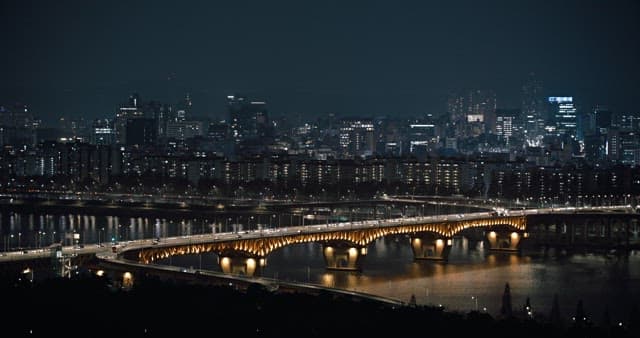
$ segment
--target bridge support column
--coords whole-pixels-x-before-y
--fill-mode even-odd
[[[425,233],[421,234],[417,234],[411,237],[411,247],[414,254],[414,259],[419,260],[425,260],[446,261],[452,246],[452,238],[448,237],[443,237],[430,233]]]
[[[327,243],[323,245],[323,253],[325,260],[327,269],[332,270],[359,271],[361,270],[361,261],[364,256],[366,256],[367,248],[349,243]]]
[[[220,255],[219,264],[223,273],[227,274],[242,275],[250,277],[260,275],[262,269],[266,264],[266,257],[250,257],[240,256]]]
[[[504,232],[489,231],[487,235],[487,239],[489,243],[489,250],[498,251],[515,252],[519,250],[519,244],[523,238],[527,237],[527,233],[518,231]]]

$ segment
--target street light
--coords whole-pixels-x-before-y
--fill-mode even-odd
[[[23,274],[27,275],[28,273],[30,276],[29,282],[33,282],[34,278],[34,273],[33,269],[29,268],[25,268],[27,269],[23,270]]]
[[[478,301],[477,297],[473,296],[471,297],[475,302],[475,310],[477,313],[478,309]]]

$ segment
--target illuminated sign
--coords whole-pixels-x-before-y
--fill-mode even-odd
[[[548,102],[551,103],[558,103],[571,102],[573,101],[573,97],[548,97]]]
[[[484,120],[484,115],[482,114],[470,114],[468,115],[467,116],[467,122],[483,122]]]

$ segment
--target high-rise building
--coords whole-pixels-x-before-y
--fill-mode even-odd
[[[622,112],[620,113],[612,114],[612,121],[611,123],[612,127],[617,127],[621,130],[628,131],[640,131],[640,113],[632,113]]]
[[[110,145],[115,143],[115,133],[111,122],[107,119],[98,119],[93,121],[90,138],[90,143],[94,145]]]
[[[237,95],[228,95],[227,102],[229,117],[230,136],[234,139],[237,144],[247,140],[266,136],[269,126],[269,121],[266,106],[266,102],[260,101],[249,101],[246,97]]]
[[[620,135],[620,143],[621,163],[631,166],[636,166],[640,165],[640,133],[631,131],[626,132],[622,132]]]
[[[203,127],[201,121],[172,121],[167,123],[166,136],[167,138],[171,138],[179,140],[184,140],[198,136],[203,136]]]
[[[598,105],[593,111],[594,119],[595,126],[594,127],[606,133],[606,129],[612,127],[612,123],[613,113],[606,107]]]
[[[135,118],[127,120],[126,129],[126,145],[150,146],[155,144],[157,139],[157,127],[154,119],[146,118]]]
[[[346,118],[341,120],[341,124],[339,134],[339,143],[342,156],[346,158],[351,158],[357,156],[371,156],[375,149],[374,125],[372,119]]]
[[[546,114],[546,105],[544,97],[542,82],[538,79],[536,77],[535,73],[530,73],[528,78],[522,88],[522,104],[521,111],[524,123],[524,131],[526,140],[531,144],[535,144],[539,143],[544,134],[544,130]]]
[[[35,145],[37,142],[36,135],[36,130],[39,126],[39,120],[34,118],[34,116],[26,104],[16,103],[13,107],[7,108],[3,106],[0,106],[0,145],[10,144],[15,145]]]
[[[144,117],[144,113],[142,108],[142,104],[137,93],[133,93],[135,94],[131,94],[127,102],[121,105],[116,113],[114,122],[114,126],[116,137],[116,142],[119,144],[128,144],[127,139],[127,125],[129,120]]]
[[[420,123],[413,123],[409,125],[408,135],[409,143],[409,153],[423,157],[429,153],[435,151],[437,145],[439,141],[436,133],[434,121],[427,121]]]
[[[497,109],[495,114],[496,118],[495,127],[495,134],[500,138],[504,140],[508,145],[510,142],[513,138],[521,138],[523,135],[523,125],[521,119],[522,113],[517,109]]]
[[[562,137],[570,137],[575,139],[577,136],[577,110],[575,106],[573,97],[557,97],[556,96],[547,98],[549,103],[552,121],[551,126],[555,127],[555,134]]]
[[[448,102],[448,112],[452,122],[454,123],[456,136],[461,137],[473,137],[485,133],[487,130],[486,123],[493,120],[497,102],[494,90],[477,89],[456,93],[450,94]]]

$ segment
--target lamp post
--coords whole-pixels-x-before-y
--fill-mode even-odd
[[[474,299],[475,305],[475,310],[477,313],[478,309],[478,301],[477,297],[473,296],[471,297],[473,301]]]
[[[104,230],[104,227],[101,227],[100,232],[98,234],[98,246],[102,247],[102,234]]]

